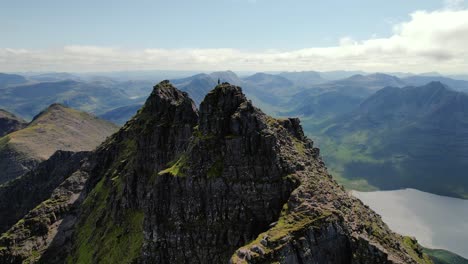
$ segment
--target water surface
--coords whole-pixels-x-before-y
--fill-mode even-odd
[[[352,194],[360,199],[375,211],[379,213],[392,230],[403,235],[415,236],[424,247],[446,249],[466,258],[468,258],[468,200],[454,198],[436,195],[413,189],[403,189],[405,190],[387,191],[363,192],[352,191]]]

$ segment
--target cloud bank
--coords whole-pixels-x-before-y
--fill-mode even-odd
[[[393,35],[385,38],[373,38],[359,41],[345,36],[335,46],[325,47],[314,47],[288,51],[270,50],[255,52],[230,48],[208,49],[163,49],[153,48],[134,50],[116,47],[82,46],[74,45],[52,50],[36,50],[5,48],[0,48],[0,71],[70,71],[79,72],[159,69],[168,70],[222,70],[227,69],[247,71],[288,70],[318,70],[322,71],[344,69],[349,70],[382,71],[421,72],[436,71],[444,73],[466,73],[468,69],[468,9],[461,8],[459,0],[447,1],[444,10],[428,11],[417,11],[411,14],[408,21],[393,25]]]

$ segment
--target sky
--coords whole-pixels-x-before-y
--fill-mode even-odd
[[[81,72],[135,70],[234,70],[238,71],[361,70],[372,72],[434,72],[461,74],[468,74],[468,5],[462,0],[358,0],[354,1],[282,0],[173,0],[169,1],[151,0],[76,1],[62,0],[0,0],[0,71],[7,72],[40,71],[58,71]]]

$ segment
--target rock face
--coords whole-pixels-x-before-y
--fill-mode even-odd
[[[78,153],[59,151],[48,160],[40,164],[37,168],[14,180],[0,186],[0,227],[3,234],[0,238],[0,263],[25,263],[36,262],[46,249],[60,249],[63,245],[65,237],[70,236],[72,230],[66,226],[73,226],[75,220],[74,211],[78,208],[73,205],[78,199],[87,178],[84,174],[77,170],[81,167],[82,161],[89,153],[85,152]]]
[[[42,236],[32,232],[22,240],[35,241],[36,248],[26,247],[26,243],[4,244],[0,256],[13,263],[26,259],[51,263],[299,263],[432,263],[422,253],[418,244],[391,232],[378,216],[356,199],[351,197],[331,178],[319,156],[319,152],[304,135],[298,119],[275,120],[253,106],[238,87],[225,83],[219,85],[205,97],[198,112],[191,98],[165,81],[156,86],[142,109],[124,127],[105,142],[84,161],[82,166],[65,181],[79,177],[82,190],[78,198],[72,199],[79,191],[55,201],[53,207],[76,208],[48,218],[42,226]],[[42,209],[33,210],[5,234],[13,238],[37,210],[50,214],[51,210]],[[68,184],[63,184],[56,190],[62,190]]]
[[[0,184],[17,177],[37,166],[40,162],[47,159],[58,150],[71,151],[91,151],[104,141],[106,137],[115,132],[118,128],[113,124],[83,112],[77,111],[59,104],[53,104],[34,118],[27,126],[22,129],[0,138]]]
[[[5,135],[23,128],[27,125],[27,122],[4,110],[0,109],[0,137],[2,137]]]
[[[87,152],[73,153],[75,152],[58,151],[47,160],[38,165],[38,167],[22,176],[3,185],[0,185],[0,232],[3,233],[40,203],[49,198],[55,188],[57,188],[69,175],[79,169],[81,165],[81,161],[85,156]]]

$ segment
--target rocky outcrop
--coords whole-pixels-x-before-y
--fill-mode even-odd
[[[65,240],[64,236],[71,236],[72,227],[76,218],[72,212],[77,209],[75,205],[87,179],[86,175],[77,170],[81,167],[82,159],[86,157],[87,152],[76,153],[59,151],[48,160],[42,163],[34,170],[0,187],[1,214],[0,219],[2,229],[10,228],[0,236],[0,263],[29,263],[38,261],[44,252],[56,248],[60,249]]]
[[[89,171],[90,179],[87,187],[88,195],[82,206],[81,218],[77,226],[72,251],[69,256],[73,263],[86,263],[107,261],[128,263],[142,256],[146,232],[145,225],[151,226],[156,223],[150,222],[154,196],[162,196],[155,189],[167,190],[170,186],[155,185],[159,178],[158,173],[166,168],[168,163],[178,158],[187,148],[198,119],[198,113],[192,100],[188,98],[187,94],[176,89],[166,81],[157,85],[144,106],[121,130],[102,145],[96,152],[93,163],[94,167]],[[165,208],[167,200],[157,206]],[[115,235],[122,238],[116,240]]]
[[[0,137],[2,137],[5,135],[23,128],[27,125],[27,122],[4,110],[0,109]]]
[[[86,156],[87,152],[82,152],[78,153],[62,151],[57,151],[50,159],[39,164],[37,168],[16,179],[2,185],[0,185],[0,233],[3,233],[40,203],[49,198],[54,189],[58,187],[69,175],[79,169],[81,165],[81,160]]]
[[[149,208],[145,215],[145,246],[143,251],[147,253],[140,258],[142,263],[226,263],[232,253],[237,248],[254,239],[260,231],[267,230],[269,225],[277,219],[282,206],[297,183],[287,176],[291,169],[278,152],[280,143],[266,124],[269,118],[254,107],[245,97],[239,88],[225,84],[218,87],[207,95],[200,108],[200,120],[187,150],[178,157],[175,162],[168,164],[166,169],[160,171],[155,180],[153,190],[149,200]]]
[[[78,171],[70,175],[88,181],[77,199],[76,193],[61,200],[60,204],[74,205],[61,214],[53,213],[56,217],[42,228],[42,239],[35,235],[26,237],[21,241],[45,241],[39,250],[33,252],[37,259],[49,263],[184,263],[428,263],[417,244],[391,232],[377,214],[349,195],[332,179],[312,142],[305,137],[298,119],[275,120],[253,106],[238,87],[225,83],[219,85],[205,97],[198,112],[187,94],[179,91],[165,80],[154,87],[154,91],[137,115],[89,156]],[[24,259],[27,242],[21,242],[17,249],[3,251],[4,259]],[[27,220],[19,221],[8,235],[13,236]],[[51,211],[39,206],[40,213],[50,216]],[[27,215],[25,219],[37,215],[36,208]]]

